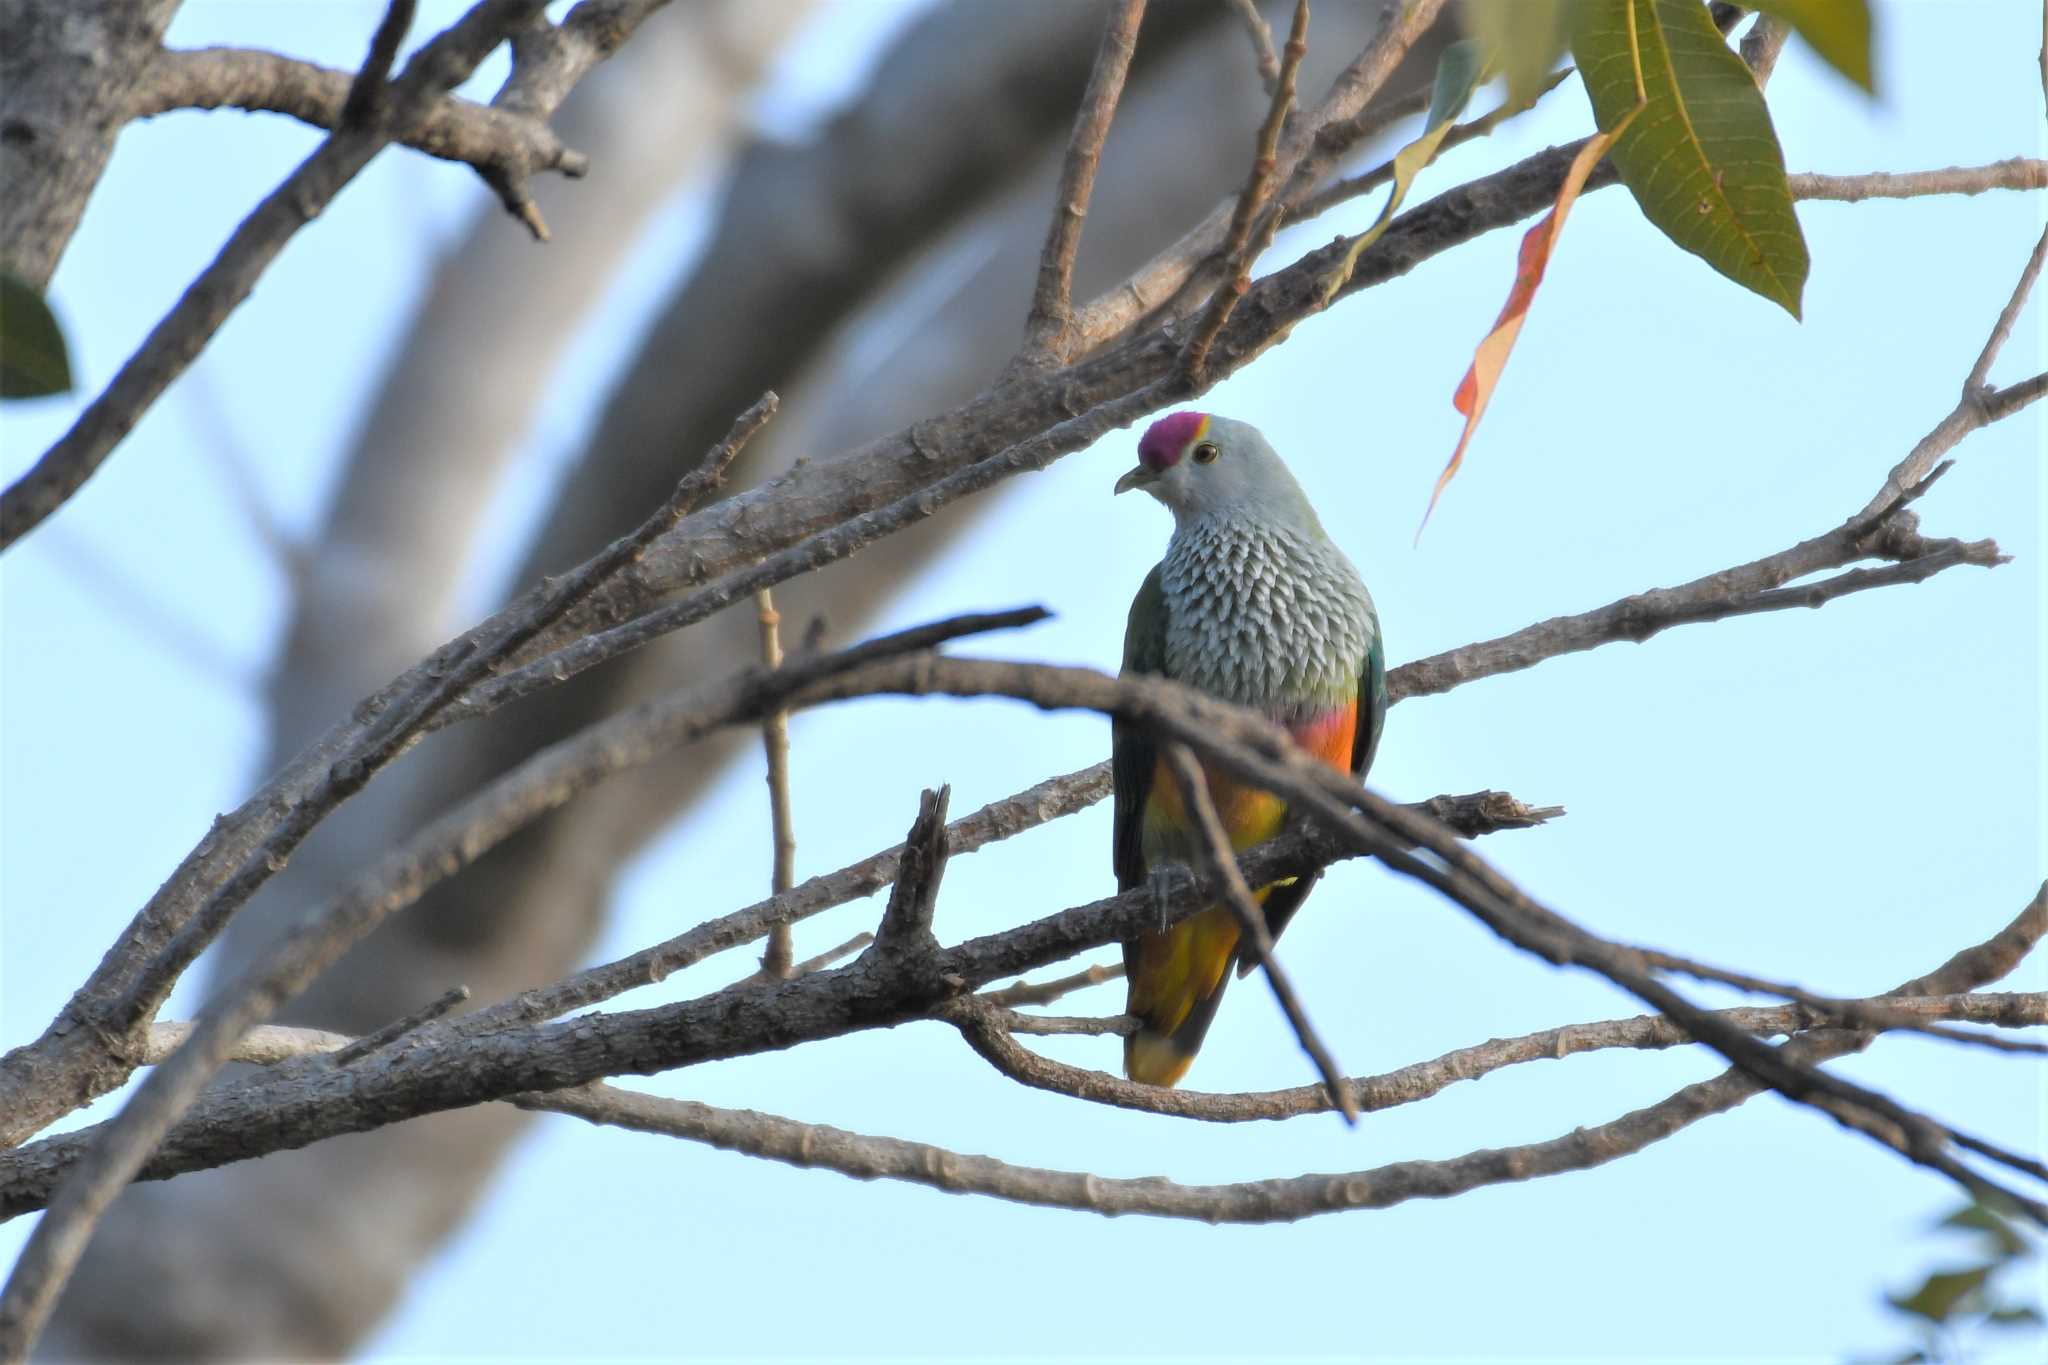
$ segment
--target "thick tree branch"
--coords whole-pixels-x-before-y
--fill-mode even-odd
[[[155,52],[180,0],[16,0],[7,7],[5,40],[0,46],[0,186],[0,267],[39,292],[46,288],[96,186],[126,115],[127,93]]]

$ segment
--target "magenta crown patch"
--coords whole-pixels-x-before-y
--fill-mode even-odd
[[[1209,415],[1193,411],[1182,411],[1170,414],[1153,423],[1141,439],[1138,449],[1140,463],[1155,471],[1162,471],[1176,464],[1188,446],[1200,438],[1209,424]]]

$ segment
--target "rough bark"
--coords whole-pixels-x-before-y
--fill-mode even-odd
[[[5,41],[0,43],[0,267],[39,290],[44,289],[75,229],[128,115],[131,83],[152,58],[180,0],[11,0],[6,12]]]

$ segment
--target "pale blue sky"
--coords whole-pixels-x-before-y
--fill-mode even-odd
[[[1291,1227],[1219,1228],[1038,1210],[778,1166],[669,1141],[544,1120],[515,1151],[487,1203],[372,1342],[384,1358],[497,1354],[1360,1355],[1401,1357],[1842,1356],[1904,1339],[1877,1301],[1937,1259],[1923,1226],[1956,1201],[1948,1186],[1808,1112],[1765,1098],[1600,1171]],[[1500,232],[1334,309],[1202,402],[1263,426],[1373,586],[1395,663],[1777,550],[1839,522],[1951,404],[2044,219],[2040,194],[1799,207],[1814,261],[1802,325],[1675,251],[1616,189],[1580,203],[1468,461],[1417,549],[1410,535],[1460,424],[1448,398],[1509,283],[1517,233]],[[1995,537],[2015,561],[1797,612],[1678,630],[1397,707],[1372,782],[1402,799],[1490,786],[1571,811],[1551,828],[1489,839],[1483,850],[1538,895],[1593,928],[1845,995],[1887,988],[2006,922],[2043,877],[2043,405],[1971,439],[1921,510],[1930,534]],[[484,200],[470,175],[414,156],[385,156],[288,250],[251,301],[75,502],[0,564],[0,1042],[32,1037],[180,854],[258,778],[262,715],[254,688],[284,610],[283,589],[207,451],[210,403],[251,454],[263,495],[290,527],[307,528],[432,254]],[[633,1083],[1039,1165],[1205,1181],[1347,1169],[1543,1138],[1643,1105],[1717,1068],[1699,1049],[1519,1067],[1347,1129],[1331,1117],[1218,1128],[1086,1106],[1002,1082],[940,1025],[915,1025]],[[1639,1011],[1612,988],[1512,953],[1454,909],[1372,865],[1336,869],[1284,941],[1283,956],[1346,1069],[1373,1073],[1497,1035]],[[1792,170],[1918,169],[2044,152],[2038,5],[1917,1],[1882,8],[1880,100],[1869,102],[1794,44],[1771,85],[1776,122]],[[315,141],[282,118],[183,114],[129,130],[52,287],[84,393],[95,393],[238,219]],[[1165,542],[1164,513],[1108,494],[1135,446],[1129,431],[1000,491],[1003,503],[889,610],[887,624],[1035,600],[1057,619],[977,650],[1113,666],[1127,597]],[[798,717],[792,743],[802,876],[899,839],[922,786],[950,780],[961,811],[1107,753],[1103,723],[994,704],[874,702]],[[768,840],[758,770],[747,765],[627,871],[603,957],[675,932],[676,885],[707,911],[759,896]],[[1106,808],[954,863],[938,910],[941,936],[979,934],[1108,889]],[[2010,1146],[2045,1146],[2041,1068],[1924,1039],[1889,1039],[1842,1071]],[[625,289],[575,350],[523,458],[528,505],[583,431],[617,349],[703,224],[704,185],[664,214]],[[335,64],[357,61],[377,6],[190,0],[172,41],[268,46]],[[759,116],[794,134],[851,79],[894,6],[840,5],[779,70]],[[1189,1082],[1212,1090],[1301,1083],[1305,1065],[1265,991],[1238,988]],[[1416,198],[1588,128],[1576,82],[1531,115],[1424,174]],[[76,413],[70,399],[0,413],[0,473],[21,470]],[[2035,301],[1993,375],[2008,383],[2048,365],[2048,313]],[[800,951],[835,943],[874,919],[871,903],[805,925]],[[690,994],[737,973],[721,959],[622,1004]],[[1279,257],[1369,219],[1370,201],[1280,241]],[[1112,1069],[1112,1041],[1051,1039],[1049,1053]],[[1076,1010],[1116,1010],[1115,987],[1074,998]],[[2013,984],[2048,987],[2038,959]],[[423,4],[422,31],[458,7]],[[124,600],[177,627],[139,625]],[[0,1256],[27,1231],[0,1225]]]

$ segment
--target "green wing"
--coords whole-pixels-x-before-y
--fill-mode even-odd
[[[1362,783],[1370,768],[1380,740],[1389,703],[1385,670],[1385,652],[1375,616],[1373,638],[1359,682],[1358,701],[1359,713],[1355,732],[1351,770]]]
[[[1147,873],[1141,843],[1143,814],[1156,768],[1156,750],[1145,731],[1112,717],[1112,751],[1114,834],[1113,861],[1120,891],[1144,883]],[[1161,566],[1155,566],[1144,580],[1133,601],[1128,618],[1122,671],[1126,674],[1161,674],[1164,667],[1167,610],[1161,585]]]

